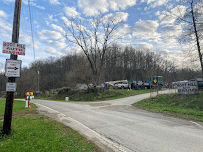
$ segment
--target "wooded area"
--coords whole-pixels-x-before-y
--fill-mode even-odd
[[[123,48],[116,44],[115,44],[110,47],[107,50],[105,59],[100,80],[100,84],[107,81],[120,80],[148,80],[150,75],[156,75],[163,76],[163,80],[164,84],[182,80],[187,80],[195,78],[201,77],[201,70],[197,71],[188,67],[182,68],[178,67],[172,62],[168,60],[160,53],[147,49],[137,49],[130,46]],[[38,75],[37,71],[39,70],[39,90],[43,92],[46,90],[59,88],[66,87],[75,87],[77,83],[86,84],[93,83],[93,79],[89,63],[86,57],[82,54],[75,54],[71,55],[64,56],[60,58],[56,58],[50,57],[44,60],[38,60],[30,64],[30,68],[23,68],[21,71],[21,79],[16,79],[17,85],[17,90],[18,96],[23,97],[26,90],[33,91],[38,91]],[[0,78],[0,90],[5,91],[7,79],[5,78],[3,73],[1,73]]]
[[[130,46],[123,47],[115,43],[119,39],[124,39],[126,34],[127,33],[118,34],[119,29],[124,22],[118,13],[111,16],[102,16],[94,17],[88,20],[82,20],[79,18],[69,18],[69,21],[64,23],[66,30],[65,34],[62,34],[68,41],[78,46],[81,50],[81,54],[70,54],[60,58],[48,57],[47,59],[37,60],[30,64],[29,68],[23,68],[21,71],[21,79],[16,79],[18,96],[23,97],[26,90],[31,91],[39,91],[43,92],[47,90],[65,87],[75,88],[77,84],[88,84],[98,85],[107,81],[126,80],[141,80],[145,81],[149,79],[149,76],[162,76],[163,78],[164,85],[169,84],[175,81],[188,80],[196,78],[202,78],[203,70],[201,44],[202,46],[202,2],[199,0],[181,0],[174,3],[174,9],[165,10],[165,19],[175,19],[174,23],[177,27],[181,25],[181,34],[170,33],[178,39],[180,43],[184,45],[183,49],[188,50],[184,52],[194,61],[188,61],[188,66],[183,65],[170,59],[162,52],[146,49],[148,48],[134,48]],[[0,90],[5,92],[7,79],[4,77],[4,73],[0,73]],[[200,62],[200,68],[195,65],[189,66],[195,62]],[[99,35],[104,32],[103,36]]]

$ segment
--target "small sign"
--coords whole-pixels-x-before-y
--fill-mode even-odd
[[[178,83],[177,86],[178,94],[198,94],[198,88],[197,81],[188,81],[190,82],[186,82]]]
[[[21,65],[22,61],[20,60],[14,60],[6,59],[5,75],[7,77],[16,77],[17,78],[18,77],[19,79],[21,72]]]
[[[3,46],[2,53],[12,54],[15,55],[25,55],[25,44],[21,44],[12,42],[3,42]]]
[[[6,84],[6,91],[13,92],[17,91],[16,90],[16,83],[8,82]]]

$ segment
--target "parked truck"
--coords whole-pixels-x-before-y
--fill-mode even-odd
[[[202,78],[195,78],[197,79],[192,79],[188,81],[197,81],[198,89],[200,89],[198,90],[203,89],[203,82]]]
[[[163,82],[162,76],[150,76],[149,79],[150,80],[148,80],[144,83],[145,87],[148,87],[146,88],[150,89],[150,85],[158,85],[160,89],[161,86],[162,88]]]
[[[142,81],[138,80],[140,81],[128,80],[128,83],[133,84],[134,84],[136,89],[139,89],[137,88],[142,89],[150,89],[150,85],[153,86],[157,85],[158,83],[158,87],[161,88],[163,84],[163,81],[162,76],[151,76],[150,75],[149,80],[145,81]]]

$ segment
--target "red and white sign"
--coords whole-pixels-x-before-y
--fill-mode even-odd
[[[3,48],[2,53],[4,53],[16,55],[25,55],[25,44],[22,44],[10,42],[3,42]]]
[[[5,75],[7,77],[17,77],[15,78],[20,77],[21,71],[21,65],[22,61],[20,60],[14,60],[6,59]]]

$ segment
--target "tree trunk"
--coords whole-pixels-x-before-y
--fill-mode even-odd
[[[193,24],[195,32],[197,45],[199,56],[201,66],[202,74],[202,79],[203,77],[203,70],[202,57],[200,46],[199,41],[198,33],[197,32],[195,19],[193,10],[193,6],[192,5],[193,5],[193,1],[192,1],[191,6],[191,10],[193,22]]]

